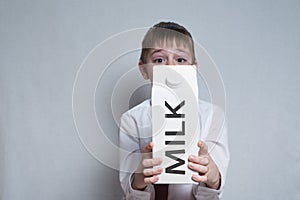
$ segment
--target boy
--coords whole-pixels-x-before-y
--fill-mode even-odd
[[[209,133],[208,129],[215,130],[210,128],[214,122],[210,122],[213,111],[223,114],[219,109],[215,110],[211,104],[199,100],[199,117],[200,129],[198,146],[199,150],[198,155],[190,155],[188,159],[188,167],[196,173],[190,178],[198,184],[184,184],[154,185],[159,179],[159,175],[163,169],[159,166],[162,162],[161,158],[152,158],[151,154],[154,144],[150,141],[152,140],[151,111],[151,104],[150,100],[146,100],[122,115],[120,128],[119,139],[120,148],[127,151],[127,154],[121,155],[120,168],[120,182],[125,194],[125,199],[143,199],[147,200],[162,199],[166,199],[170,200],[177,199],[183,200],[200,199],[219,199],[225,182],[225,178],[229,160],[229,153],[227,143],[227,135],[226,128],[222,129],[216,141],[207,141]],[[139,65],[139,69],[144,79],[153,81],[153,65],[193,65],[197,66],[194,50],[194,43],[191,34],[184,27],[172,22],[160,22],[149,29],[144,38],[142,44],[142,50]],[[206,142],[214,143],[214,148],[209,151]]]

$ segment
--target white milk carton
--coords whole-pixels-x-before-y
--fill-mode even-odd
[[[196,67],[191,65],[169,65],[163,66],[154,66],[153,73],[153,81],[151,101],[152,109],[152,125],[153,129],[152,133],[154,145],[153,153],[153,157],[159,157],[163,159],[163,162],[160,166],[164,168],[163,173],[159,177],[158,183],[171,184],[176,184],[195,183],[191,178],[192,174],[196,173],[188,168],[188,155],[198,155],[198,150],[197,143],[199,139],[200,129],[199,125],[198,106],[198,95],[197,72]]]

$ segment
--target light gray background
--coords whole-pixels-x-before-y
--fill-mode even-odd
[[[299,132],[300,94],[299,73],[300,37],[300,1],[295,0],[281,1],[268,0],[238,1],[227,1],[205,0],[180,2],[170,1],[142,1],[138,0],[126,1],[62,1],[58,0],[46,1],[0,0],[0,200],[10,200],[69,199],[76,200],[121,199],[121,191],[118,181],[117,172],[101,164],[89,154],[79,140],[72,117],[72,88],[77,70],[85,57],[97,44],[114,34],[129,29],[148,26],[162,20],[172,20],[183,24],[192,32],[194,39],[203,45],[217,64],[223,77],[227,94],[227,113],[229,129],[231,160],[224,196],[224,200],[235,199],[283,199],[300,200],[300,136]],[[110,138],[116,139],[116,127],[106,126],[111,132]],[[133,59],[128,65],[137,63]],[[114,73],[121,73],[116,67]]]

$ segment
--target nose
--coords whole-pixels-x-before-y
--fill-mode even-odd
[[[167,65],[176,65],[176,62],[175,64],[173,56],[169,56],[167,61],[166,64]]]

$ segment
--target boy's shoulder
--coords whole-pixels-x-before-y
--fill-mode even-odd
[[[147,117],[145,118],[151,118],[151,106],[150,99],[148,99],[144,101],[130,109],[124,113],[123,112],[122,118],[127,118],[127,117],[131,118],[140,119]]]
[[[207,101],[200,99],[198,99],[198,105],[201,110],[201,108],[206,109],[211,108],[211,107],[213,104]]]
[[[219,105],[213,104],[213,103],[202,100],[199,99],[199,104],[198,102],[199,108],[199,114],[207,118],[214,116],[220,118],[224,118],[225,114],[225,110],[220,107]]]

